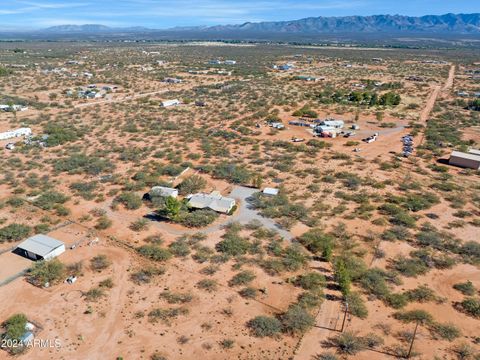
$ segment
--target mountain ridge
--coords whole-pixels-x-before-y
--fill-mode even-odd
[[[124,28],[116,28],[98,24],[72,25],[60,25],[41,30],[41,32],[56,33],[100,33],[123,32],[150,32],[167,31],[172,32],[195,31],[202,33],[240,32],[269,33],[328,34],[336,33],[355,32],[371,33],[378,32],[450,33],[480,34],[480,13],[464,14],[457,14],[449,13],[442,15],[427,15],[419,17],[400,15],[384,15],[329,17],[310,17],[297,20],[283,21],[253,22],[246,22],[242,24],[234,25],[192,26],[177,27],[168,29],[152,29],[139,26]]]

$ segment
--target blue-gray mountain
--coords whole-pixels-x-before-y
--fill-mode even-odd
[[[447,33],[480,34],[480,14],[446,14],[444,15],[429,15],[418,17],[395,15],[354,16],[338,17],[314,17],[291,21],[265,22],[253,23],[249,22],[239,25],[222,25],[207,27],[174,28],[167,30],[172,32],[195,31],[202,33],[222,33],[234,32],[257,33],[285,33],[308,34],[345,33],[374,33],[378,32],[389,33],[407,32],[414,33]],[[93,33],[124,32],[154,32],[160,30],[149,29],[141,27],[123,28],[112,28],[101,25],[64,25],[44,29],[51,33]]]

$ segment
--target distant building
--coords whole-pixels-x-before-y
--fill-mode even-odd
[[[200,209],[210,209],[217,212],[226,214],[230,213],[236,204],[235,199],[222,196],[218,191],[215,191],[210,194],[206,194],[200,193],[188,196],[189,201],[188,204],[191,208]]]
[[[177,84],[182,83],[182,80],[177,78],[174,78],[168,77],[164,79],[163,82],[168,83]]]
[[[20,128],[18,129],[9,131],[1,133],[0,134],[0,140],[5,140],[18,137],[25,136],[31,136],[32,134],[32,130],[29,128]]]
[[[40,234],[29,238],[17,246],[17,247],[14,251],[17,253],[33,260],[49,260],[54,258],[65,252],[65,244],[60,241],[45,235]]]
[[[453,151],[450,156],[449,163],[451,165],[460,167],[465,168],[470,168],[476,170],[480,170],[480,150],[473,149],[466,153],[457,151]]]
[[[179,100],[176,99],[172,100],[162,101],[161,106],[166,108],[168,107],[175,106],[179,106],[181,104]]]
[[[225,60],[224,64],[227,65],[235,65],[237,62],[234,60]]]
[[[332,128],[340,129],[344,127],[344,121],[342,120],[325,120],[320,122],[320,125],[328,127],[334,127]]]

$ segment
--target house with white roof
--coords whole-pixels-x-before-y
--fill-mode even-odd
[[[237,202],[232,198],[224,197],[217,191],[213,191],[211,194],[199,193],[188,196],[189,201],[188,203],[189,207],[196,209],[209,209],[213,210],[217,212],[226,214],[230,213],[235,206]]]

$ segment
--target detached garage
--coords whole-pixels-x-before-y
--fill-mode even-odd
[[[452,165],[464,168],[469,168],[477,170],[480,170],[480,151],[473,149],[467,153],[456,151],[452,152],[449,160],[449,164]]]
[[[14,252],[21,255],[34,260],[49,260],[54,258],[65,252],[65,244],[60,241],[45,235],[40,234],[29,238],[17,246]]]

